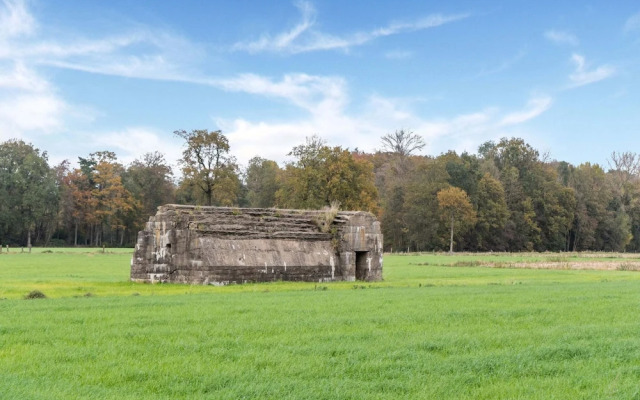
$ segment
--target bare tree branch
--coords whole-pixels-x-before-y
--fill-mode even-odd
[[[422,137],[408,130],[401,129],[396,131],[393,133],[388,133],[381,138],[382,144],[384,150],[404,156],[408,156],[415,152],[423,149],[426,145]]]

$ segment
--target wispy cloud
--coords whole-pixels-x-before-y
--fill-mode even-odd
[[[275,35],[263,34],[258,40],[247,42],[239,42],[233,45],[232,49],[236,51],[246,51],[252,53],[266,52],[287,53],[293,54],[313,51],[338,49],[347,50],[352,47],[362,45],[377,38],[427,29],[435,27],[466,18],[470,14],[458,14],[450,15],[434,14],[413,21],[393,22],[386,26],[367,31],[362,31],[343,36],[338,36],[322,32],[314,28],[317,12],[311,3],[302,1],[295,4],[301,13],[301,21],[289,30]]]
[[[497,65],[492,68],[483,70],[477,75],[478,77],[496,74],[508,70],[521,61],[527,54],[525,50],[520,50],[513,56],[503,61]]]
[[[94,40],[80,40],[69,43],[46,43],[34,45],[23,50],[18,54],[31,60],[37,64],[47,65],[101,74],[146,79],[185,81],[196,79],[195,66],[203,55],[203,51],[197,46],[179,36],[160,31],[134,30],[126,34]]]
[[[257,41],[246,43],[237,43],[232,47],[236,50],[245,50],[251,52],[258,52],[267,49],[271,49],[274,51],[288,49],[300,35],[309,30],[315,22],[316,11],[312,4],[308,2],[301,1],[294,4],[301,11],[301,21],[288,31],[279,34],[272,37],[267,34],[262,35]]]
[[[22,62],[17,61],[12,63],[10,62],[4,63],[4,65],[0,64],[0,87],[3,91],[14,90],[22,90],[32,92],[37,92],[41,93],[50,90],[51,86],[48,81],[39,76],[35,71],[29,68]]]
[[[498,126],[505,126],[521,124],[534,118],[540,115],[549,109],[552,103],[552,98],[548,96],[538,96],[530,99],[525,109],[507,114],[499,122]]]
[[[623,28],[625,32],[628,32],[640,30],[640,12],[637,13],[629,17],[626,21]]]
[[[63,146],[73,135],[67,133],[71,125],[76,129],[91,122],[97,113],[89,107],[69,103],[45,74],[39,71],[43,65],[110,75],[162,80],[194,80],[195,76],[189,69],[192,61],[197,58],[199,49],[188,41],[166,32],[139,27],[132,28],[129,32],[96,39],[89,39],[78,36],[64,40],[44,38],[38,31],[38,24],[28,8],[28,2],[19,0],[0,0],[0,141],[12,138],[21,138],[36,142],[48,135],[61,134],[51,148]],[[101,135],[86,135],[81,142],[85,145],[103,146],[95,139]]]
[[[426,138],[431,152],[445,151],[451,148],[473,150],[481,143],[525,124],[551,107],[551,99],[544,96],[533,97],[521,110],[503,110],[497,107],[490,107],[444,118],[426,118],[413,110],[410,101],[373,95],[356,105],[352,104],[348,82],[342,77],[299,73],[268,77],[257,74],[240,74],[229,77],[206,76],[199,73],[198,61],[202,51],[199,46],[175,34],[137,27],[120,34],[91,40],[80,37],[61,41],[39,37],[36,22],[29,14],[24,2],[0,0],[0,21],[10,21],[0,27],[0,109],[0,140],[4,132],[10,132],[12,138],[30,134],[34,131],[46,134],[66,131],[77,113],[77,106],[68,104],[39,68],[43,65],[125,77],[186,82],[209,86],[225,91],[277,99],[300,109],[298,117],[284,119],[274,116],[253,119],[213,117],[215,124],[228,135],[234,153],[242,163],[258,154],[281,162],[291,146],[304,141],[305,136],[319,134],[332,143],[373,152],[381,136],[400,127],[409,127]],[[395,22],[383,27],[340,37],[317,31],[315,23],[316,13],[311,3],[298,3],[302,20],[292,28],[276,36],[265,36],[246,51],[300,52],[327,49],[347,49],[381,37],[431,28],[462,19],[469,15],[434,15],[408,22]],[[151,148],[163,150],[171,160],[179,157],[174,141],[166,140],[166,134],[155,128],[138,126],[91,133],[89,128],[80,136],[68,136],[57,141],[57,146],[63,146],[74,138],[83,143],[83,151],[91,146],[92,151],[106,147],[117,150],[125,163]],[[131,148],[132,142],[148,144],[143,148]],[[578,72],[589,74],[583,62]]]
[[[579,45],[579,40],[574,34],[564,31],[553,30],[549,30],[544,33],[544,37],[556,44],[561,45],[568,45],[575,46]]]
[[[616,72],[615,67],[606,64],[590,70],[587,69],[585,57],[579,54],[574,53],[571,58],[572,61],[575,65],[575,71],[568,76],[571,82],[571,87],[579,87],[600,81],[612,77]]]
[[[179,80],[194,79],[194,73],[190,68],[205,56],[203,49],[178,35],[164,31],[138,26],[123,29],[119,34],[95,39],[74,36],[65,40],[48,39],[37,33],[37,23],[29,11],[24,0],[0,0],[0,61],[17,62],[27,66],[32,70],[39,66],[44,65],[101,74],[148,79],[169,80]]]
[[[531,97],[522,109],[508,110],[492,107],[447,118],[425,118],[412,111],[411,101],[375,95],[370,96],[358,111],[353,112],[347,82],[338,77],[328,77],[294,74],[276,80],[256,75],[243,75],[220,83],[226,90],[245,92],[265,96],[275,96],[305,111],[295,120],[257,120],[216,118],[215,123],[228,134],[230,143],[241,162],[245,162],[257,154],[281,162],[286,160],[285,155],[290,148],[283,149],[282,143],[297,144],[303,142],[305,137],[314,134],[319,134],[331,143],[338,143],[346,147],[372,151],[379,147],[379,140],[381,136],[400,127],[408,127],[425,138],[428,143],[430,153],[452,149],[474,152],[481,143],[503,136],[507,136],[530,121],[538,117],[551,108],[553,102],[551,96],[539,95]],[[282,140],[273,141],[276,136]]]
[[[2,0],[3,7],[0,8],[0,39],[31,34],[36,30],[36,23],[34,19],[28,11],[24,1],[18,0]]]

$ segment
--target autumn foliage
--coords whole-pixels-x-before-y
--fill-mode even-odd
[[[100,151],[50,167],[47,154],[19,139],[0,143],[0,244],[25,246],[32,242],[38,245],[131,246],[135,242],[137,233],[160,204],[175,203],[222,206],[321,209],[339,204],[342,210],[366,210],[377,214],[385,234],[385,251],[575,251],[579,250],[640,251],[640,157],[630,152],[612,154],[609,168],[589,163],[578,165],[548,159],[521,139],[507,138],[481,145],[476,154],[448,152],[435,157],[418,154],[426,145],[420,136],[408,130],[399,130],[381,137],[381,150],[369,153],[329,145],[318,136],[309,137],[304,143],[292,146],[289,163],[282,164],[257,156],[244,168],[237,163],[226,137],[221,131],[193,130],[189,132],[181,130],[174,133],[184,141],[178,176],[161,153],[148,153],[127,165],[120,163],[114,152]]]

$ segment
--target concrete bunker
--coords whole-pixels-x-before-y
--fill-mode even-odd
[[[279,281],[374,281],[382,279],[382,236],[379,223],[372,213],[357,211],[342,211],[332,214],[328,211],[211,207],[176,205],[166,205],[158,208],[157,214],[151,217],[139,234],[131,265],[131,280],[142,282],[167,282],[223,285],[233,283]]]

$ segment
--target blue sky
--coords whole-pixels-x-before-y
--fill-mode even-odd
[[[230,140],[231,151],[242,165],[255,154],[284,163],[291,148],[315,133],[332,145],[371,151],[380,148],[380,136],[398,129],[408,129],[422,136],[427,144],[423,154],[437,155],[448,150],[475,152],[481,143],[503,137],[521,137],[551,158],[575,163],[596,162],[605,166],[612,151],[640,151],[640,4],[636,1],[461,1],[439,2],[411,1],[248,1],[0,0],[0,141],[18,137],[48,152],[52,164],[102,150],[113,150],[125,164],[149,151],[162,151],[171,162],[180,157],[181,143],[171,132],[180,129],[221,129]]]

